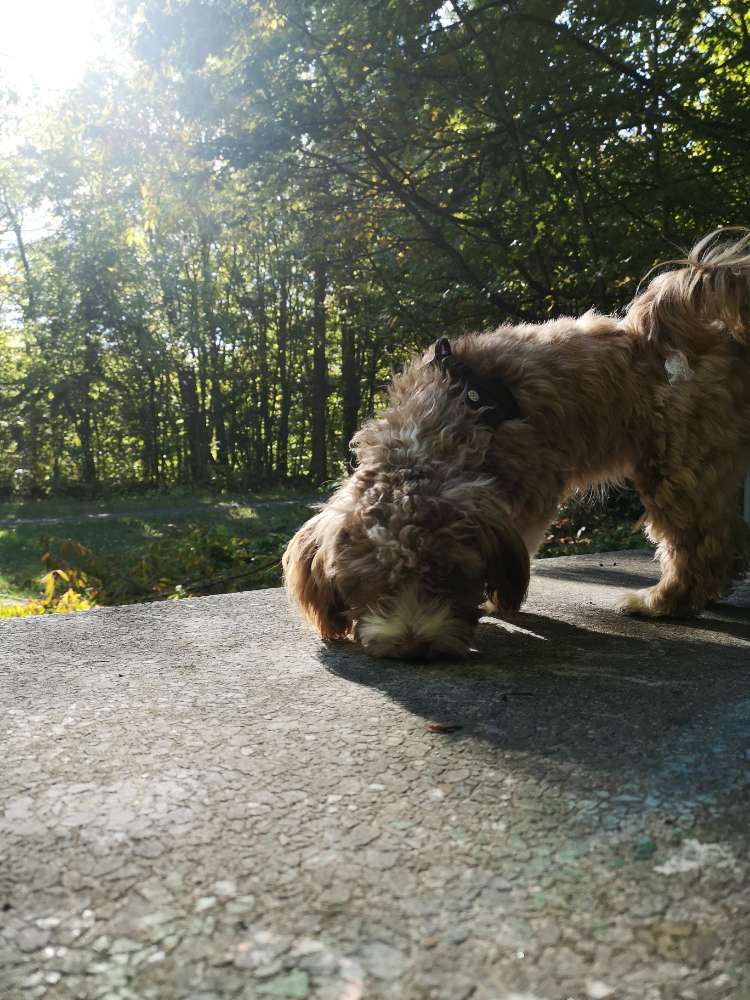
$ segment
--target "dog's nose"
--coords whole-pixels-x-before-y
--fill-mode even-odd
[[[401,640],[389,643],[374,641],[366,641],[361,644],[365,652],[376,657],[401,660],[406,660],[412,662],[428,662],[434,660],[439,654],[432,646],[421,640]]]
[[[404,649],[399,655],[403,658],[412,661],[430,661],[436,658],[437,654],[433,648],[427,644],[421,643],[416,643]]]

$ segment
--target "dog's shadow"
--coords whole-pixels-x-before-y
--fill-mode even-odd
[[[473,655],[467,661],[420,664],[370,659],[355,645],[329,644],[318,653],[328,670],[352,682],[377,689],[425,722],[461,727],[450,737],[468,744],[461,752],[483,747],[494,753],[507,751],[546,781],[557,773],[570,789],[583,790],[623,774],[661,799],[730,796],[744,780],[750,734],[750,608],[726,607],[688,623],[638,621],[596,608],[578,615],[576,624],[566,620],[564,611],[547,615],[520,613],[510,622],[485,618],[479,623]]]

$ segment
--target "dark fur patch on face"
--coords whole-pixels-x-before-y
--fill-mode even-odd
[[[492,541],[486,559],[486,574],[487,595],[498,610],[514,612],[520,608],[526,596],[530,579],[530,557],[524,542],[509,522],[495,524],[490,532]]]

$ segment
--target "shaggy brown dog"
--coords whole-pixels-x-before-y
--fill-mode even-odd
[[[562,500],[578,489],[632,478],[645,506],[647,534],[656,544],[662,575],[657,586],[626,595],[622,610],[654,617],[695,613],[726,592],[747,567],[750,533],[738,513],[738,486],[750,460],[750,232],[723,243],[720,230],[700,242],[677,268],[657,275],[620,318],[588,313],[579,318],[565,318],[440,341],[429,355],[414,362],[393,382],[388,410],[367,423],[352,440],[359,467],[292,539],[283,558],[287,589],[323,638],[354,637],[373,655],[401,657],[467,653],[483,600],[502,611],[520,607],[529,582],[529,561]]]

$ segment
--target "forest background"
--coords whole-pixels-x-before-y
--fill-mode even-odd
[[[750,173],[750,12],[743,0],[714,4],[689,0],[335,0],[116,0],[112,11],[126,58],[93,67],[81,84],[41,110],[31,108],[0,81],[0,495],[0,569],[8,597],[31,596],[30,549],[46,573],[40,608],[69,607],[273,583],[282,541],[306,513],[305,501],[347,470],[351,433],[380,403],[392,371],[438,336],[596,309],[622,309],[653,262],[682,254],[697,237],[722,224],[747,223]],[[145,511],[92,538],[90,530],[12,526],[34,500],[59,513],[63,497],[87,500],[86,515],[140,492]],[[604,527],[603,547],[632,543],[636,510],[626,496]],[[548,552],[583,542],[591,518],[573,507],[548,539]],[[177,491],[206,512],[178,517],[162,501]],[[214,496],[266,499],[216,510]],[[45,220],[35,236],[28,220]]]

